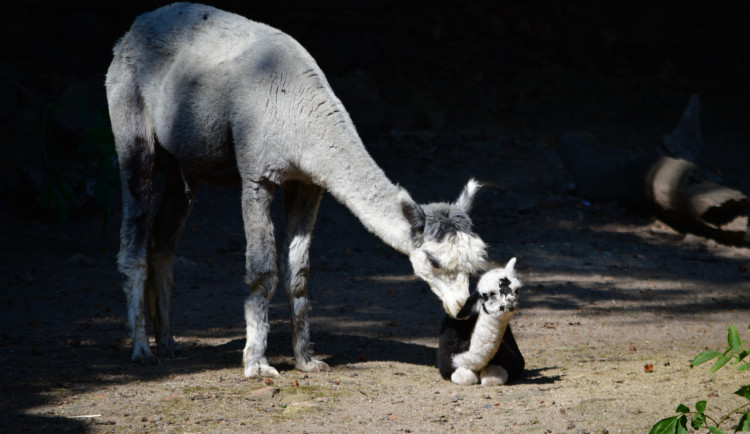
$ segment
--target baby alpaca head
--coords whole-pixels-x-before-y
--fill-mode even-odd
[[[500,315],[508,313],[513,313],[518,307],[518,289],[521,287],[522,283],[516,276],[514,267],[517,259],[513,257],[504,268],[495,268],[488,271],[482,275],[477,285],[477,289],[469,298],[457,316],[458,319],[467,318],[473,314],[482,312],[492,315]]]

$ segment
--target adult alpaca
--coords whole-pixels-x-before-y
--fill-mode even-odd
[[[123,215],[118,266],[124,277],[133,346],[133,361],[156,362],[148,344],[145,326],[146,302],[155,331],[159,354],[169,357],[178,348],[170,332],[169,303],[173,284],[172,265],[174,247],[193,204],[195,183],[241,181],[241,199],[246,242],[246,281],[251,291],[245,303],[247,340],[243,355],[245,377],[279,376],[265,359],[269,301],[277,284],[276,252],[270,206],[275,186],[283,187],[288,240],[285,265],[285,287],[292,318],[293,345],[297,368],[304,371],[329,370],[328,365],[312,356],[309,336],[307,282],[311,235],[322,192],[327,190],[361,220],[365,227],[393,248],[409,256],[416,275],[426,281],[450,315],[455,315],[469,295],[469,275],[484,265],[486,245],[472,231],[468,212],[479,184],[471,179],[456,202],[418,205],[404,189],[392,184],[366,151],[347,112],[334,94],[316,62],[294,39],[274,28],[201,4],[177,3],[140,16],[114,48],[114,57],[106,76],[108,104],[122,175]],[[158,211],[154,211],[154,180],[157,167],[164,171],[164,186]]]

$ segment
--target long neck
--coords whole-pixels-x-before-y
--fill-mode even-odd
[[[330,130],[323,140],[309,148],[308,158],[302,159],[300,168],[310,176],[314,182],[327,190],[360,220],[366,228],[387,244],[402,253],[409,254],[413,248],[411,240],[411,228],[403,214],[400,198],[404,196],[399,187],[393,184],[368,153],[351,123],[347,114],[343,112],[341,118],[342,122]]]
[[[493,355],[499,347],[503,336],[513,314],[513,312],[507,312],[500,315],[495,315],[489,314],[480,309],[479,313],[472,337],[472,346],[481,342],[481,345],[489,345],[495,348]],[[475,343],[475,336],[478,342]]]

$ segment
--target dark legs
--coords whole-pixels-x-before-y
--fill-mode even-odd
[[[174,286],[172,266],[176,242],[184,227],[184,223],[192,209],[194,193],[194,184],[185,177],[176,160],[172,155],[162,152],[160,156],[164,169],[164,190],[162,196],[162,202],[153,224],[153,229],[148,252],[148,276],[146,288],[146,299],[148,303],[149,312],[155,331],[156,344],[160,355],[166,357],[172,357],[180,348],[173,339],[170,329],[169,308],[172,290]]]

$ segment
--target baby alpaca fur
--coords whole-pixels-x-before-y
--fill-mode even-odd
[[[246,343],[242,356],[245,377],[276,377],[280,373],[266,361],[269,304],[278,283],[277,255],[270,209],[275,188],[283,189],[286,240],[281,261],[285,291],[291,316],[293,350],[299,371],[329,370],[328,364],[313,357],[309,331],[307,282],[310,267],[309,250],[320,199],[325,189],[348,209],[376,236],[409,258],[416,275],[429,284],[449,315],[456,315],[469,295],[469,275],[484,267],[486,245],[472,230],[469,212],[480,183],[470,180],[454,203],[417,204],[406,190],[391,182],[368,153],[346,111],[313,58],[299,43],[279,30],[209,6],[179,2],[139,16],[117,45],[106,78],[108,106],[121,170],[123,214],[118,265],[126,280],[124,284],[133,349],[131,360],[147,363],[156,362],[146,335],[146,313],[152,320],[158,352],[167,358],[180,349],[170,330],[169,306],[173,283],[172,264],[176,244],[192,206],[197,182],[239,183],[246,245],[245,280],[250,292],[245,301]],[[161,191],[156,192],[156,179],[163,179]]]
[[[514,268],[516,258],[512,258],[504,268],[493,269],[485,273],[478,282],[477,289],[470,297],[456,318],[446,317],[443,322],[440,335],[438,355],[438,368],[443,378],[462,385],[471,385],[481,382],[482,385],[500,385],[522,378],[525,364],[524,360],[512,334],[509,323],[518,305],[517,293],[522,283],[516,278]]]

